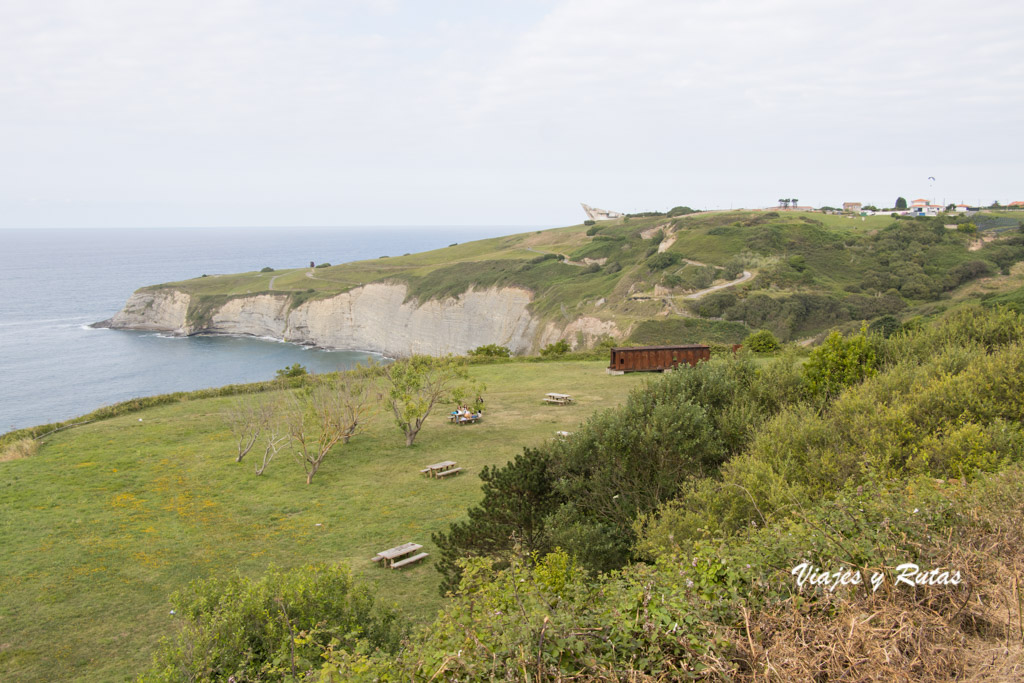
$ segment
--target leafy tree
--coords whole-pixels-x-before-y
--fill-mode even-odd
[[[907,201],[904,197],[900,196],[896,201],[894,207],[897,210],[906,210],[908,205]]]
[[[437,402],[459,402],[472,393],[480,394],[483,386],[472,381],[464,364],[452,356],[434,357],[423,355],[414,355],[383,367],[382,371],[386,386],[386,400],[394,415],[396,424],[405,434],[406,446],[412,446],[416,437]]]
[[[293,378],[303,376],[308,374],[308,370],[302,365],[296,362],[292,365],[276,371],[276,377],[279,379]]]
[[[780,348],[780,344],[773,334],[768,330],[760,330],[749,335],[743,342],[743,346],[756,353],[771,353],[776,351]]]
[[[976,224],[972,222],[965,222],[967,223],[962,223],[957,226],[957,231],[973,235],[977,233],[978,229]]]
[[[436,568],[444,577],[441,587],[442,594],[457,589],[462,572],[458,559],[466,557],[496,555],[507,561],[514,555],[514,548],[526,553],[545,552],[551,549],[545,531],[545,518],[553,512],[565,498],[555,489],[555,476],[551,468],[551,455],[548,451],[526,448],[513,461],[502,467],[484,467],[481,472],[483,500],[476,506],[468,510],[468,521],[453,523],[448,533],[435,533],[432,538],[442,554]]]
[[[259,271],[262,273],[274,272],[274,268],[267,266],[268,267],[264,267]]]
[[[183,624],[175,637],[161,641],[150,669],[141,676],[141,681],[244,681],[299,680],[298,676],[320,668],[324,651],[396,651],[404,631],[395,611],[381,606],[370,589],[356,581],[348,568],[342,565],[314,564],[287,570],[273,568],[257,581],[238,575],[195,582],[172,597],[173,613]]]
[[[668,217],[673,217],[691,214],[697,212],[697,211],[688,206],[678,206],[671,209],[667,212]]]
[[[829,399],[835,397],[846,387],[857,383],[874,374],[877,364],[876,352],[870,340],[863,330],[858,334],[845,339],[839,332],[833,332],[821,346],[812,351],[808,360],[804,366],[804,375],[810,394]]]

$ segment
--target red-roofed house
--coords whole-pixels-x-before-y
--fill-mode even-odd
[[[1010,203],[1006,206],[1013,207],[1017,207],[1024,208],[1024,201],[1015,201]]]

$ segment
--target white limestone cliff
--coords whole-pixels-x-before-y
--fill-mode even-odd
[[[460,354],[482,345],[495,344],[508,347],[513,353],[529,353],[539,348],[539,336],[547,337],[558,332],[538,335],[538,320],[527,310],[533,296],[529,290],[514,287],[471,289],[458,296],[420,303],[413,298],[406,302],[407,288],[403,283],[373,283],[328,298],[308,301],[293,309],[284,294],[264,294],[233,298],[215,310],[200,328],[188,323],[189,295],[175,290],[146,290],[134,293],[120,312],[100,325],[113,328],[159,330],[174,334],[238,334],[268,337],[326,348],[359,349],[396,357],[419,353],[438,355],[449,353]]]

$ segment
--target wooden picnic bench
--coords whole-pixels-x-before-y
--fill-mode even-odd
[[[434,475],[436,479],[458,473],[464,470],[460,467],[455,467],[453,468],[438,472]]]
[[[543,401],[549,403],[559,405],[566,405],[571,404],[575,401],[571,395],[559,393],[547,393]]]
[[[483,416],[482,412],[473,413],[469,416],[454,412],[449,414],[449,422],[460,425],[475,422],[481,419]]]
[[[447,476],[447,473],[451,473],[453,468],[457,471],[461,471],[463,468],[456,468],[457,463],[454,461],[444,461],[432,464],[419,471],[429,477],[435,477]]]
[[[420,553],[413,555],[411,554],[421,549],[422,545],[410,542],[379,552],[371,561],[376,562],[384,561],[381,566],[388,567],[392,569],[396,569],[421,560],[429,555],[428,553]]]

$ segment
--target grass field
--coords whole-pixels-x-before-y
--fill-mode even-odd
[[[571,431],[592,412],[616,405],[644,379],[641,375],[608,376],[602,361],[474,366],[471,373],[487,385],[485,420],[473,425],[455,426],[446,422],[443,407],[428,421],[413,448],[404,448],[402,435],[385,414],[328,460],[309,487],[300,466],[282,454],[261,478],[254,476],[251,462],[235,463],[233,441],[222,415],[232,398],[207,399],[159,407],[54,434],[33,457],[0,464],[0,681],[119,680],[130,678],[147,664],[159,637],[175,630],[167,597],[193,580],[237,571],[257,576],[270,564],[289,566],[315,561],[344,561],[378,586],[381,597],[396,603],[412,624],[432,617],[442,602],[432,559],[400,571],[383,570],[369,561],[376,551],[412,540],[435,552],[429,536],[460,518],[480,497],[478,473],[484,465],[505,463],[523,448],[552,437],[557,429]],[[418,472],[425,464],[450,458],[468,472],[445,480],[426,480]],[[541,398],[550,390],[573,394],[579,403],[567,407],[543,405]]]

